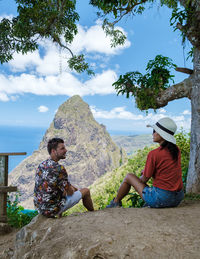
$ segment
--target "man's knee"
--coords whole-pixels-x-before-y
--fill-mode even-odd
[[[82,198],[84,198],[86,196],[90,196],[90,190],[87,188],[83,188],[81,189],[80,190],[81,194],[82,192]]]

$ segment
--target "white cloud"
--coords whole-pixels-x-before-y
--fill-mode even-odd
[[[38,107],[38,111],[42,113],[44,113],[48,111],[49,110],[48,107],[42,105]]]
[[[115,93],[115,90],[112,84],[117,78],[117,76],[115,72],[111,70],[107,70],[102,72],[101,74],[97,74],[93,77],[89,79],[84,82],[79,81],[76,77],[69,73],[64,73],[60,76],[54,76],[38,77],[34,75],[28,74],[22,74],[18,76],[8,76],[0,75],[0,100],[5,101],[9,101],[15,95],[21,95],[27,93],[38,95],[63,95],[72,96],[78,94],[81,96],[98,94],[103,95]]]
[[[110,37],[106,36],[106,35],[101,26],[101,21],[100,23],[99,20],[96,23],[96,25],[92,26],[88,29],[84,29],[83,27],[79,25],[78,28],[78,32],[79,32],[75,37],[73,42],[71,45],[71,47],[74,53],[78,53],[84,50],[88,52],[96,52],[109,55],[114,54],[118,54],[122,49],[130,47],[131,43],[127,39],[125,43],[122,47],[120,45],[115,48],[111,48],[111,42]],[[125,31],[121,27],[117,27],[115,28],[120,30],[126,35]]]
[[[5,101],[3,102],[9,101],[9,98],[6,93],[2,92],[0,92],[0,101]]]
[[[15,53],[12,60],[8,63],[10,67],[12,72],[24,72],[28,69],[30,74],[37,74],[45,76],[50,75],[58,75],[61,67],[65,72],[70,72],[67,63],[67,58],[71,57],[69,52],[60,48],[49,40],[45,39],[40,41],[39,44],[41,48],[41,53],[37,50],[32,53],[30,53],[23,55],[20,53]],[[119,46],[115,48],[111,48],[110,43],[110,38],[106,36],[100,24],[93,25],[89,28],[85,29],[80,25],[78,25],[78,33],[75,37],[73,42],[70,47],[74,54],[79,54],[83,51],[86,52],[88,58],[92,59],[103,60],[104,64],[108,62],[109,58],[104,55],[114,55],[119,54],[121,50],[130,47],[130,43],[127,39],[123,46]],[[118,28],[121,30],[125,33],[122,28]]]
[[[29,53],[25,55],[23,55],[20,53],[15,53],[13,56],[13,60],[10,61],[9,64],[12,71],[13,72],[19,72],[24,71],[28,68],[29,69],[34,69],[40,62],[40,60],[39,51],[37,50],[32,53]]]
[[[191,112],[188,110],[184,110],[182,114],[185,115],[191,115]]]
[[[34,51],[33,53],[29,53],[25,55],[23,55],[20,53],[15,53],[13,56],[13,60],[10,61],[9,64],[10,67],[12,72],[24,72],[28,69],[30,74],[44,75],[55,75],[59,74],[59,66],[61,61],[62,63],[62,58],[60,58],[58,49],[54,44],[47,40],[45,40],[45,45],[44,49],[45,55],[41,56],[38,50]]]
[[[8,65],[13,75],[6,75],[0,74],[0,100],[3,101],[15,100],[17,96],[27,93],[38,95],[64,95],[71,96],[77,94],[81,95],[81,96],[97,94],[102,95],[116,93],[112,84],[117,78],[116,72],[108,69],[99,73],[84,82],[79,80],[72,74],[67,65],[66,59],[69,57],[69,53],[62,50],[59,51],[59,48],[49,40],[40,41],[41,50],[36,50],[35,52],[24,55],[17,53],[14,54],[14,59],[9,62]],[[72,50],[79,54],[83,50],[97,61],[101,62],[100,64],[92,62],[93,68],[105,69],[105,64],[109,60],[108,55],[115,55],[119,53],[119,51],[130,46],[130,42],[126,41],[125,45],[114,48],[110,48],[110,39],[105,34],[102,29],[99,21],[97,21],[96,25],[86,29],[79,25],[78,27],[79,31],[71,46]]]
[[[90,106],[91,110],[95,118],[113,119],[133,120],[139,120],[143,119],[143,116],[141,115],[136,115],[126,110],[126,107],[116,107],[109,111],[102,110],[95,107],[96,106]]]
[[[163,108],[161,108],[157,111],[160,113],[166,113],[166,110]]]
[[[91,106],[90,108],[93,114],[96,119],[102,119],[115,120],[115,119],[123,121],[129,121],[129,124],[125,127],[127,127],[131,130],[135,130],[148,131],[148,133],[150,129],[145,129],[148,124],[152,125],[154,124],[160,119],[164,117],[169,117],[173,119],[176,123],[179,131],[182,127],[185,131],[190,130],[190,118],[186,118],[182,115],[179,115],[175,116],[170,114],[156,113],[148,113],[148,115],[138,115],[126,110],[126,107],[116,107],[112,109],[109,111],[99,109],[95,106]],[[119,122],[119,129],[120,129],[122,125],[121,126]],[[130,122],[132,121],[133,123]]]
[[[11,20],[12,20],[13,16],[14,15],[8,15],[4,14],[6,15],[1,15],[0,18],[0,23],[2,19],[5,18]]]

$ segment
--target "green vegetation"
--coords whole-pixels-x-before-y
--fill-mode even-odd
[[[200,194],[190,193],[192,194],[185,194],[185,200],[200,200]]]
[[[156,98],[160,91],[165,90],[170,86],[169,81],[172,80],[174,84],[173,78],[174,76],[170,74],[170,69],[175,68],[177,66],[171,62],[173,61],[169,58],[161,55],[157,55],[154,60],[150,60],[147,65],[146,70],[146,74],[144,75],[137,71],[129,72],[124,75],[120,75],[119,79],[113,84],[117,92],[117,95],[122,94],[122,95],[126,94],[126,97],[135,96],[136,100],[137,107],[141,110],[148,110],[149,106],[157,110]]]
[[[156,145],[150,147],[146,147],[143,149],[138,151],[136,155],[128,159],[127,163],[112,171],[107,173],[98,179],[89,187],[91,191],[92,198],[94,203],[95,210],[104,209],[109,202],[113,199],[120,185],[127,173],[134,173],[138,176],[140,176],[143,169],[146,161],[147,155],[149,151],[157,147]],[[31,221],[33,217],[37,215],[37,212],[33,213],[25,214],[21,212],[25,209],[18,205],[18,195],[12,204],[8,199],[8,206],[7,210],[8,216],[8,221],[11,226],[17,227],[21,227],[27,224]],[[182,161],[183,181],[185,187],[187,174],[189,160],[190,144],[190,134],[182,131],[175,136],[182,155]],[[132,188],[130,193],[123,200],[123,207],[142,207],[144,203],[138,194]],[[84,212],[85,208],[83,207],[82,203],[80,203],[63,214],[66,216],[76,212]],[[196,195],[186,195],[185,200],[200,200],[200,195]],[[151,181],[147,183],[150,185],[153,183]]]
[[[33,0],[15,0],[17,5],[17,16],[9,19],[4,17],[0,22],[0,63],[2,64],[13,59],[14,52],[25,54],[32,52],[39,48],[39,41],[42,39],[49,39],[60,47],[67,50],[71,54],[71,58],[67,61],[70,68],[75,70],[79,73],[85,71],[90,75],[94,73],[89,67],[82,54],[77,56],[73,54],[71,50],[68,46],[73,40],[78,31],[77,24],[79,20],[79,15],[76,11],[76,1],[67,1],[63,0],[59,1],[51,0],[48,1],[44,0],[37,1]],[[64,41],[63,43],[62,36],[64,36]]]
[[[23,213],[24,209],[23,207],[19,205],[18,198],[19,195],[16,195],[14,201],[11,201],[8,195],[7,210],[8,224],[16,228],[20,228],[26,225],[38,214],[36,211],[34,212]]]
[[[107,173],[95,181],[90,187],[92,197],[94,204],[96,210],[103,209],[106,207],[116,194],[118,189],[120,185],[127,173],[134,173],[138,176],[140,176],[143,169],[146,161],[147,155],[149,151],[157,147],[156,145],[150,147],[146,147],[143,149],[138,151],[136,155],[130,158],[127,163],[116,169],[111,172]],[[190,134],[182,131],[176,135],[177,144],[181,151],[182,157],[182,161],[183,181],[185,186],[186,182],[188,166],[189,162],[190,144]],[[143,204],[143,202],[138,194],[137,194],[132,187],[130,195],[129,195],[122,200],[123,207],[141,207]],[[81,203],[64,213],[64,215],[69,215],[75,212],[83,212],[86,210]],[[150,185],[153,183],[151,181],[147,183]]]
[[[176,134],[176,138],[177,146],[180,148],[181,152],[181,162],[183,178],[184,189],[185,191],[186,185],[187,175],[189,163],[190,149],[190,133],[186,133],[182,130],[179,134]]]

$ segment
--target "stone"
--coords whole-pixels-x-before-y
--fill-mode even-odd
[[[7,223],[0,223],[0,234],[2,235],[10,233],[12,231],[12,227]]]

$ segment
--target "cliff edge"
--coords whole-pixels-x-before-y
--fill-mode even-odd
[[[200,250],[199,242],[200,240],[200,201],[184,201],[179,207],[175,208],[158,209],[142,208],[123,208],[107,209],[79,214],[75,214],[59,219],[47,219],[42,216],[35,217],[30,224],[24,227],[17,233],[9,234],[10,239],[5,235],[0,237],[0,258],[5,259],[27,259],[29,258],[34,259],[38,258],[49,259],[105,259],[160,258],[199,258]]]

